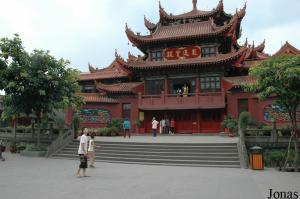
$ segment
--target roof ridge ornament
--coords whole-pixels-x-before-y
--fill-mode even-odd
[[[115,56],[116,58],[120,57],[120,54],[119,56],[118,51],[119,50],[115,49]]]
[[[193,0],[193,10],[197,10],[197,0]]]
[[[244,45],[244,47],[247,47],[248,45],[248,38],[246,38]]]
[[[219,0],[219,2],[217,6],[217,10],[220,15],[223,10],[224,12],[224,7],[223,0]]]
[[[88,64],[88,65],[90,73],[96,72],[96,70],[89,61]]]

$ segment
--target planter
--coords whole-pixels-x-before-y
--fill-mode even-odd
[[[139,128],[139,133],[143,134],[144,132],[145,134],[145,128]]]
[[[5,146],[1,146],[1,150],[0,148],[1,152],[5,152],[6,148]]]
[[[11,146],[10,149],[11,154],[12,153],[16,153],[17,151],[15,146]]]
[[[22,156],[31,157],[45,157],[47,153],[47,151],[28,151],[24,150],[20,152],[21,157]]]

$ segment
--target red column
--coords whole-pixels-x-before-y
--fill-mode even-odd
[[[164,80],[164,92],[167,96],[169,94],[168,89],[168,80],[166,77]]]
[[[200,91],[200,80],[198,76],[196,79],[196,93],[195,91],[196,95],[196,99],[197,103],[201,102],[199,100],[200,95],[199,97]]]
[[[200,110],[198,111],[197,112],[197,128],[199,134],[201,130],[201,110]]]
[[[195,91],[196,94],[200,93],[200,80],[198,76],[196,79],[196,93]]]

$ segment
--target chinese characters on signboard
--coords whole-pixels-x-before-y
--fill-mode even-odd
[[[193,47],[174,48],[168,48],[164,50],[164,59],[167,60],[172,60],[185,59],[196,58],[201,56],[201,51],[200,47],[196,46],[191,46]]]
[[[275,119],[277,121],[286,122],[290,120],[289,114],[288,113],[285,108],[282,107],[277,105],[269,105],[264,108],[264,119],[267,121],[272,121],[272,119]],[[297,121],[300,121],[300,108],[298,108],[297,111],[296,115]]]
[[[111,118],[111,116],[110,111],[103,109],[81,109],[79,112],[80,118],[81,118],[83,123],[95,123],[106,124],[110,122]]]

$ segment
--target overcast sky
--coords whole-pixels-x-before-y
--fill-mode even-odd
[[[129,50],[134,54],[141,53],[130,45],[125,33],[125,23],[127,22],[130,28],[136,32],[147,33],[143,20],[144,14],[151,21],[156,23],[159,19],[158,0],[0,0],[1,9],[0,14],[0,37],[12,37],[14,33],[18,33],[23,41],[24,45],[29,53],[34,49],[39,49],[50,50],[52,54],[58,58],[70,59],[73,68],[76,68],[82,71],[88,71],[88,62],[95,66],[100,68],[108,66],[113,60],[115,49],[126,59]],[[254,40],[257,45],[266,39],[266,47],[265,52],[273,55],[287,40],[299,49],[300,47],[300,19],[299,15],[300,5],[300,0],[247,0],[247,12],[242,24],[242,38],[239,40],[241,44],[244,43],[246,36],[251,43]],[[179,14],[192,10],[192,0],[161,0],[162,5],[168,13]],[[236,8],[242,8],[244,4],[245,0],[224,0],[224,7],[226,12],[233,14]],[[198,9],[205,10],[210,10],[216,7],[219,0],[198,0]]]

